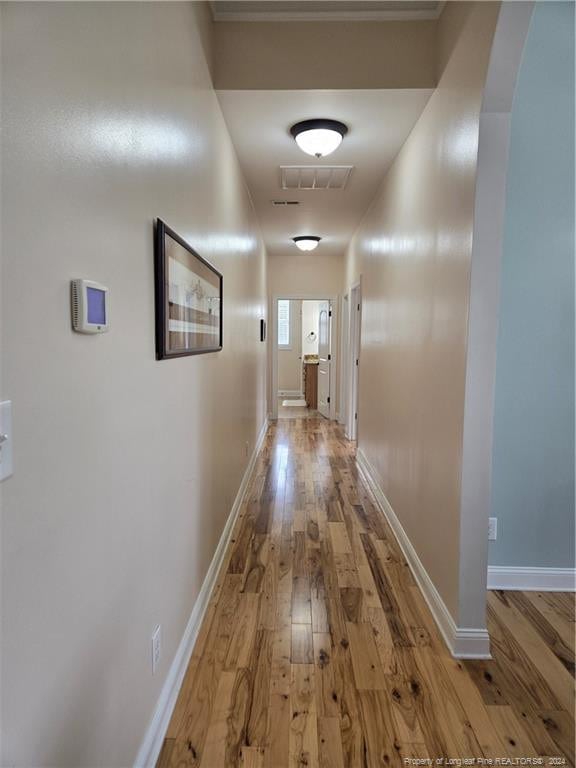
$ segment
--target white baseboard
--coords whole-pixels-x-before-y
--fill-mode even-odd
[[[302,391],[298,390],[278,390],[278,397],[296,397],[303,398],[303,394]]]
[[[258,436],[254,450],[243,477],[231,511],[203,583],[177,651],[170,668],[134,764],[135,768],[154,768],[161,750],[166,732],[194,646],[232,534],[236,520],[255,468],[258,455],[263,443],[268,427],[268,420],[266,419]]]
[[[498,589],[505,590],[572,592],[576,591],[576,569],[569,568],[522,567],[488,566],[488,590],[494,590]]]
[[[455,658],[485,659],[491,658],[488,632],[486,628],[478,628],[458,627],[419,558],[405,531],[377,481],[375,472],[362,450],[357,450],[357,462],[381,509],[388,521],[418,585],[429,607],[433,617],[450,651]]]

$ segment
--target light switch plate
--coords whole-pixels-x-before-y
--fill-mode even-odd
[[[12,417],[12,401],[4,401],[0,403],[0,482],[13,474],[13,440]]]

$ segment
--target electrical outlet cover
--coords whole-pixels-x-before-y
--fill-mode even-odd
[[[491,517],[489,520],[489,524],[488,537],[491,542],[497,539],[497,518]]]

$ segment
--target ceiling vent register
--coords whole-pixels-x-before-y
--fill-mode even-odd
[[[281,186],[283,190],[344,190],[348,182],[354,166],[346,165],[330,166],[326,165],[318,166],[301,166],[292,165],[288,166],[280,166]]]
[[[260,21],[264,20],[295,21],[331,20],[335,21],[354,20],[400,20],[437,19],[444,5],[443,0],[210,0],[214,21]]]

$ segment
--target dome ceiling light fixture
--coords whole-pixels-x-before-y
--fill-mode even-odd
[[[330,119],[310,119],[296,123],[291,127],[290,132],[298,145],[304,152],[318,158],[326,156],[335,151],[341,143],[343,138],[348,132],[348,127],[342,122]]]
[[[310,251],[314,250],[318,246],[321,239],[319,236],[313,236],[310,235],[306,236],[302,236],[292,237],[293,241],[300,250],[305,251]]]

